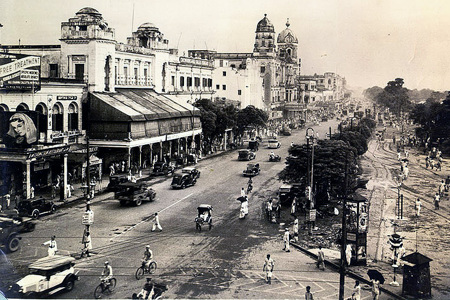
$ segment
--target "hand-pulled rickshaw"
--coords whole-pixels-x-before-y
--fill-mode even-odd
[[[209,230],[211,230],[212,226],[212,219],[211,212],[213,209],[212,205],[206,204],[200,204],[198,208],[197,207],[198,212],[198,216],[195,218],[196,228],[199,231],[201,231],[203,225],[207,225],[209,226]]]

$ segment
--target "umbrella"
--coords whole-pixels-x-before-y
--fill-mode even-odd
[[[241,196],[236,199],[236,200],[242,202],[248,201],[248,198],[243,196]]]
[[[383,275],[378,271],[374,269],[370,269],[367,273],[370,279],[378,280],[381,283],[379,284],[383,284],[385,280]]]

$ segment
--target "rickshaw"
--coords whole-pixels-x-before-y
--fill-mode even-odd
[[[202,231],[202,226],[207,224],[209,226],[209,230],[211,230],[212,226],[212,219],[211,212],[213,209],[212,205],[206,204],[200,204],[198,208],[197,207],[198,212],[198,216],[195,218],[196,228],[198,231]]]

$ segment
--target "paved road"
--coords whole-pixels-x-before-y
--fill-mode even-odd
[[[154,276],[168,282],[170,287],[165,297],[173,298],[300,298],[308,284],[316,294],[316,299],[335,299],[338,291],[338,274],[327,271],[323,272],[315,269],[312,260],[294,249],[291,253],[282,252],[281,227],[269,223],[264,219],[263,204],[267,197],[274,195],[281,183],[277,179],[277,173],[284,168],[284,163],[268,163],[269,148],[261,147],[254,162],[260,162],[262,173],[254,179],[254,191],[250,197],[249,217],[244,220],[238,219],[239,207],[238,197],[240,188],[246,185],[247,179],[241,175],[246,166],[245,162],[237,161],[237,152],[232,152],[200,162],[197,166],[202,174],[196,185],[183,190],[170,190],[170,179],[155,181],[153,187],[157,192],[157,201],[137,207],[122,207],[108,194],[98,197],[92,205],[95,215],[95,223],[92,227],[93,245],[98,254],[78,261],[76,267],[80,272],[81,280],[72,292],[56,294],[53,298],[91,298],[105,260],[110,261],[114,269],[114,274],[118,279],[118,289],[110,298],[128,298],[134,292],[138,292],[145,281],[137,281],[134,276],[146,244],[150,244],[158,264],[158,270]],[[71,253],[79,251],[83,227],[80,220],[85,205],[79,204],[40,219],[36,231],[23,235],[23,249],[8,256],[20,273],[24,273],[26,264],[46,255],[46,248],[40,245],[52,235],[56,235],[60,254]],[[197,206],[201,203],[208,203],[214,206],[213,218],[214,226],[211,231],[196,232],[194,221]],[[272,253],[277,265],[273,284],[269,286],[263,280],[262,264],[267,253]],[[275,152],[285,158],[290,142],[304,143],[305,130],[297,130],[292,137],[279,137],[282,147]],[[163,232],[151,232],[150,216],[159,211]],[[332,121],[314,129],[324,138],[329,126],[336,126],[336,122]],[[351,280],[347,278],[347,290],[351,289]],[[369,293],[364,291],[364,299]]]

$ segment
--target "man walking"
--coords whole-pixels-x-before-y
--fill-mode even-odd
[[[154,221],[153,226],[151,232],[152,230],[152,232],[156,230],[156,228],[158,228],[160,232],[161,230],[162,232],[162,228],[160,224],[159,219],[158,213],[155,213],[154,216],[153,223]]]
[[[309,286],[306,287],[305,300],[314,300],[313,295],[310,290],[311,290],[311,287]]]
[[[445,188],[446,187],[445,182],[446,181],[442,180],[440,185],[439,188],[439,193],[441,197],[444,196]]]
[[[317,263],[316,264],[317,268],[320,268],[320,265],[323,271],[325,270],[324,257],[324,251],[323,253],[322,248],[323,247],[319,246],[318,257]]]
[[[440,197],[439,193],[436,193],[434,199],[435,209],[438,210],[439,210],[439,207]]]
[[[270,254],[267,254],[267,259],[266,257],[263,269],[266,273],[266,281],[268,284],[272,284],[271,283],[272,274],[274,266],[274,262],[272,258],[271,259]]]
[[[298,219],[297,217],[294,221],[293,229],[294,235],[294,242],[298,242],[298,238],[299,228]]]
[[[416,212],[416,216],[419,217],[420,215],[421,207],[421,203],[420,198],[417,198],[415,205]]]
[[[290,248],[289,250],[290,244],[290,238],[289,229],[287,228],[285,228],[285,232],[283,238],[284,243],[284,247],[283,250],[287,252],[290,252]]]

